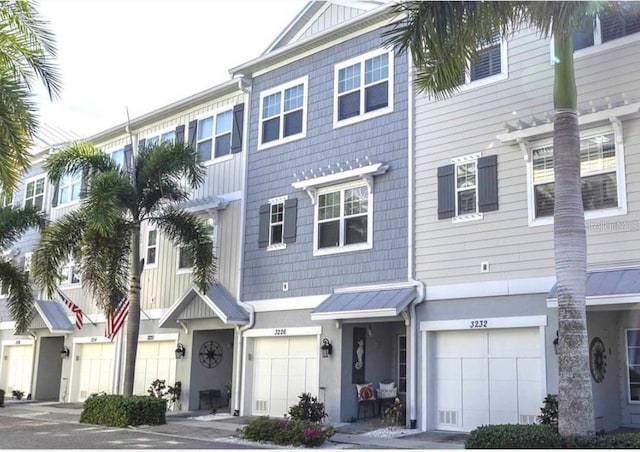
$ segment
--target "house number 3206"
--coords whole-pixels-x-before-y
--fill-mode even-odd
[[[275,329],[275,336],[282,336],[286,335],[286,329]]]
[[[486,328],[488,325],[488,321],[486,320],[473,320],[471,321],[470,322],[470,328]]]

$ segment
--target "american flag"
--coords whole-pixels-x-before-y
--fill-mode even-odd
[[[66,306],[70,308],[70,309],[75,315],[75,326],[79,329],[81,329],[83,325],[83,313],[81,309],[74,303],[58,288],[55,289],[58,295],[62,300]]]
[[[112,315],[107,317],[106,323],[105,336],[111,340],[116,336],[122,327],[127,317],[130,303],[128,299],[124,299],[120,304]]]

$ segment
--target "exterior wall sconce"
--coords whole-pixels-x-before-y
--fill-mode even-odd
[[[322,344],[324,344],[320,347],[322,354],[322,358],[326,358],[333,354],[332,353],[333,346],[327,338],[326,338],[322,340]]]
[[[558,329],[556,332],[556,336],[554,340],[553,341],[554,351],[557,356],[558,354],[558,350],[559,340]]]
[[[183,344],[178,342],[177,347],[175,350],[175,355],[176,359],[181,359],[185,356],[186,350]]]
[[[70,354],[70,351],[68,347],[63,345],[63,346],[60,351],[60,357],[61,359],[65,359],[69,358]]]

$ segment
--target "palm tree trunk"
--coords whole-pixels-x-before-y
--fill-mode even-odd
[[[140,327],[140,294],[141,290],[140,281],[140,227],[138,223],[134,228],[132,232],[131,257],[130,268],[129,293],[128,294],[130,303],[127,321],[127,335],[124,384],[123,392],[124,396],[129,396],[133,395],[133,391],[135,375],[135,367],[138,344],[138,339]]]
[[[591,379],[589,370],[585,288],[586,284],[586,236],[580,177],[580,142],[577,115],[577,96],[573,63],[573,50],[570,36],[554,35],[555,56],[559,59],[555,65],[554,98],[555,117],[553,141],[553,152],[555,180],[554,242],[558,300],[559,338],[559,433],[564,436],[571,435],[593,435],[595,431]]]

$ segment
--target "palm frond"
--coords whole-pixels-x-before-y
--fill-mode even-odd
[[[104,236],[109,235],[113,230],[117,222],[121,220],[130,209],[135,208],[135,197],[132,192],[133,188],[124,173],[110,170],[96,174],[92,176],[85,196],[82,205],[86,215],[88,226]]]
[[[60,278],[59,269],[72,257],[79,256],[81,247],[83,234],[87,222],[83,210],[79,209],[66,215],[52,223],[42,230],[40,240],[32,255],[32,263],[33,279],[46,293],[51,298]]]
[[[205,223],[195,215],[178,208],[173,207],[165,210],[160,217],[153,219],[160,230],[164,233],[175,243],[182,246],[193,256],[194,260],[193,277],[196,284],[202,291],[206,291],[208,286],[215,281],[215,275],[217,268],[217,263],[213,251],[213,244],[211,235]]]
[[[16,332],[20,334],[25,332],[28,329],[35,314],[33,295],[32,289],[27,274],[23,271],[15,267],[12,262],[0,260],[0,283],[2,287],[7,289],[8,293],[6,301],[10,316],[14,320]]]
[[[109,157],[99,149],[91,144],[86,142],[74,142],[56,152],[48,157],[43,166],[50,180],[54,183],[58,182],[64,174],[81,174],[86,177],[90,177],[95,174],[107,171],[117,171],[118,167]]]
[[[44,212],[36,208],[32,207],[16,208],[9,206],[0,208],[0,249],[6,248],[28,230],[33,227],[42,228],[46,225],[46,220]]]
[[[181,143],[165,143],[144,147],[139,153],[136,160],[136,180],[138,192],[142,192],[155,189],[162,186],[162,181],[166,179],[183,180],[192,188],[196,188],[204,181],[205,169],[200,161],[198,152],[191,146]]]

